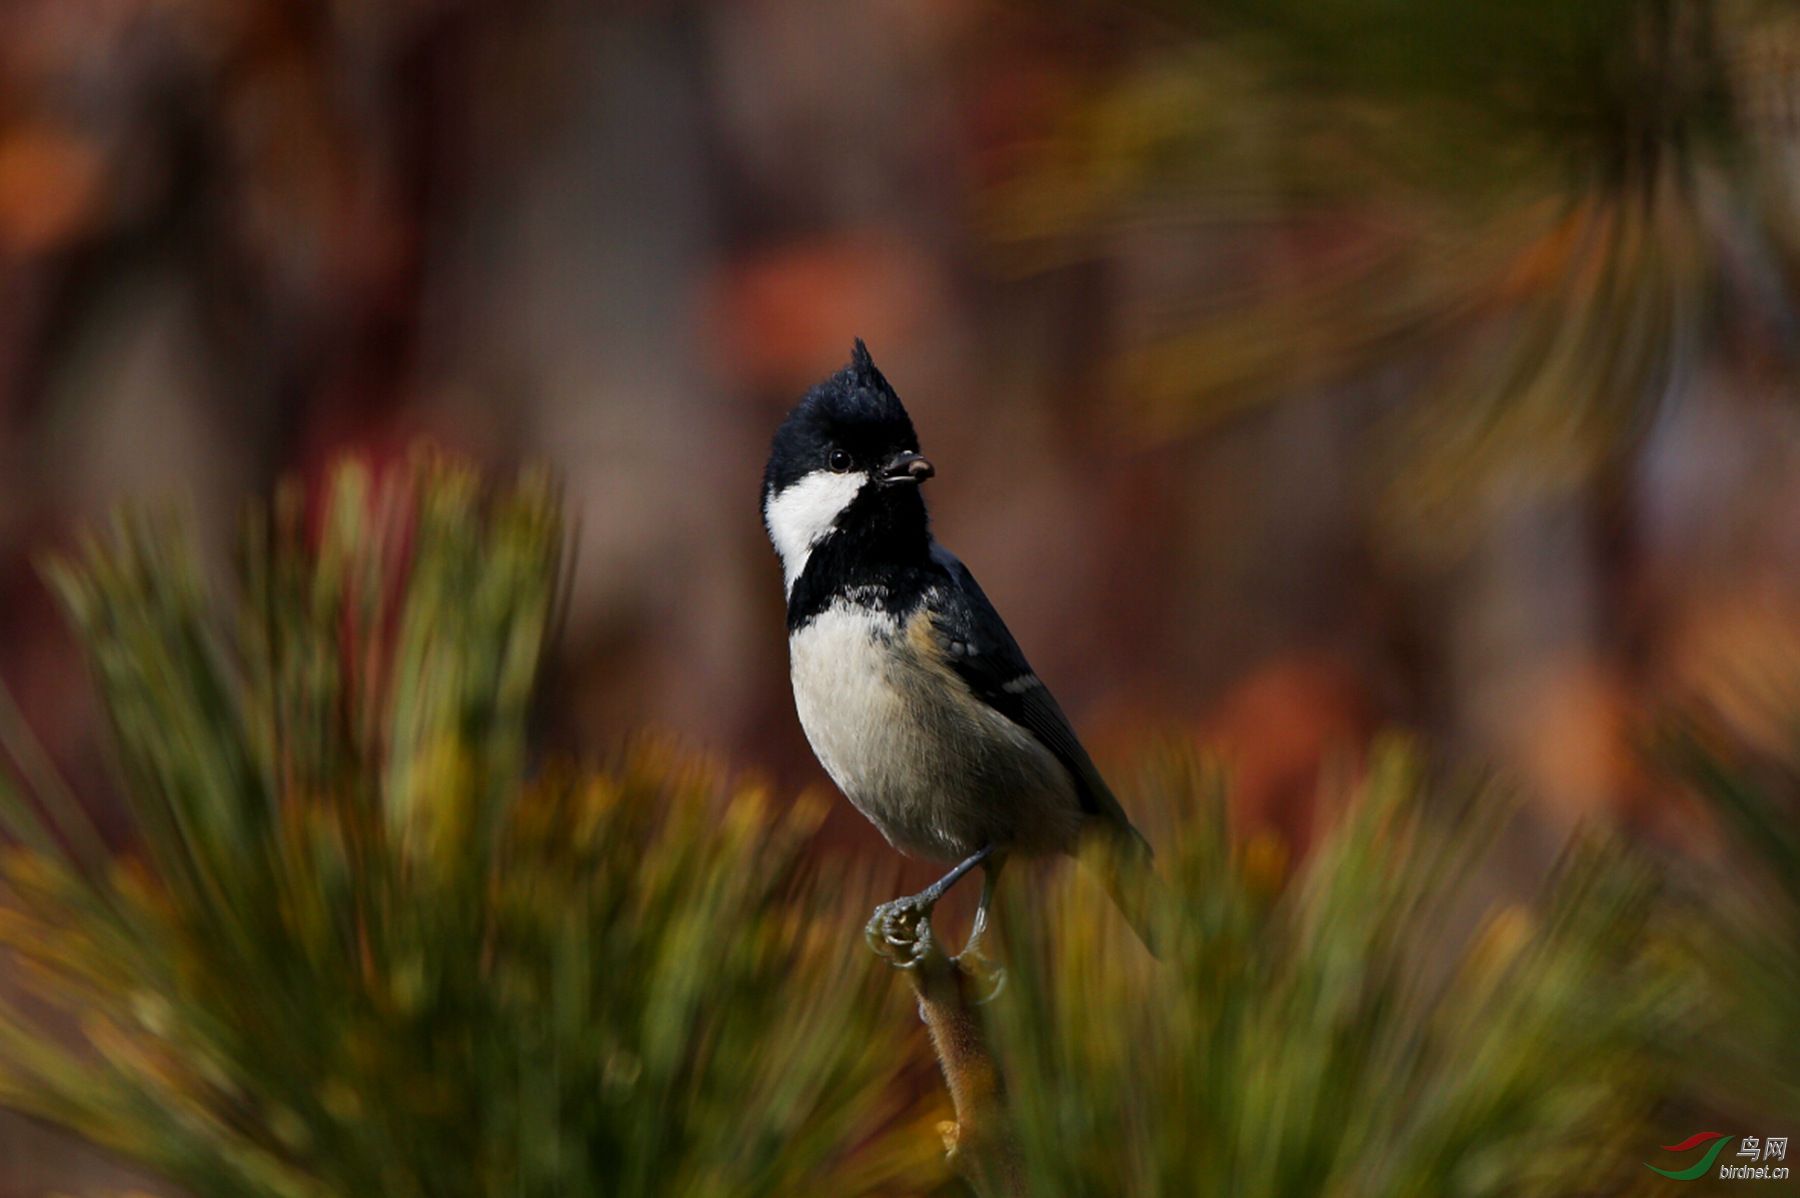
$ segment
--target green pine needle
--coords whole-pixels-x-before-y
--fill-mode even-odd
[[[8,858],[0,930],[30,997],[0,1005],[0,1102],[65,1125],[205,1196],[518,1194],[721,1195],[882,1192],[938,1170],[895,1066],[907,1058],[908,1017],[861,955],[843,904],[875,902],[836,871],[804,864],[817,806],[775,810],[762,792],[663,747],[640,745],[603,770],[532,769],[526,740],[533,685],[556,615],[564,540],[554,489],[538,474],[492,489],[465,468],[426,455],[392,478],[345,466],[320,497],[290,489],[248,523],[231,595],[216,594],[183,523],[132,514],[49,571],[87,651],[111,726],[121,787],[139,832],[134,853],[110,863],[65,848],[78,807],[54,791],[5,803],[9,828],[31,837]]]

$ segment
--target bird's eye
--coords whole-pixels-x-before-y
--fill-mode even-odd
[[[852,463],[851,455],[843,449],[833,449],[828,456],[828,465],[833,472],[844,473],[850,470]]]

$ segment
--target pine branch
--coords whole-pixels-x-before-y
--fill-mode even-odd
[[[915,941],[876,953],[908,975],[952,1101],[956,1119],[939,1124],[948,1163],[983,1198],[1023,1198],[1027,1193],[1017,1146],[1009,1132],[1003,1080],[990,1048],[979,1008],[997,995],[1003,983],[1003,976],[979,967],[971,968],[943,953],[932,933],[928,919],[914,924]]]

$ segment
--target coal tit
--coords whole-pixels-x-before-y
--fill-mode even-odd
[[[994,886],[1008,854],[1071,853],[1091,835],[1108,842],[1102,858],[1135,870],[1147,866],[1150,854],[1050,694],[966,566],[933,539],[920,486],[934,474],[901,401],[858,339],[849,365],[812,389],[789,414],[774,438],[762,486],[762,514],[785,575],[791,678],[798,715],[812,749],[830,778],[893,846],[908,854],[958,864],[923,892],[882,905],[870,923],[870,936],[904,946],[948,888],[979,864],[985,882],[970,945],[985,931]],[[1115,864],[1103,878],[1147,945],[1151,942]]]

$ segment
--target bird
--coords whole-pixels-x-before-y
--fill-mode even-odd
[[[775,432],[761,486],[762,520],[783,572],[792,691],[799,722],[818,762],[844,796],[901,853],[954,865],[930,887],[878,906],[866,929],[872,942],[920,952],[917,929],[945,893],[978,866],[984,871],[980,902],[962,955],[978,949],[1002,869],[1009,857],[1076,854],[1093,839],[1103,842],[1101,878],[1147,948],[1154,949],[1136,878],[1147,876],[1152,851],[1104,780],[1066,717],[967,566],[934,538],[921,489],[935,474],[902,401],[858,338],[847,365],[805,393]]]

